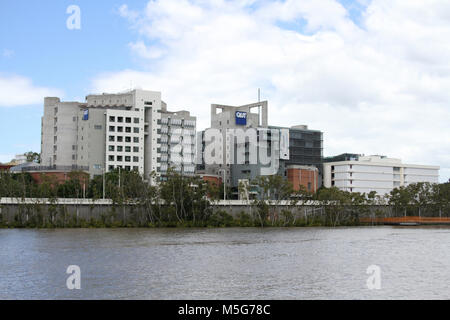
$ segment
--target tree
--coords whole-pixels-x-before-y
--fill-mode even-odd
[[[259,176],[251,183],[258,187],[259,191],[259,198],[254,200],[253,204],[257,207],[257,211],[261,226],[264,226],[264,222],[268,217],[272,224],[278,219],[279,207],[282,201],[289,201],[289,205],[294,205],[297,201],[296,197],[294,197],[295,193],[292,184],[286,179],[279,175],[273,175],[269,176]],[[272,207],[268,205],[272,203]]]
[[[24,154],[26,157],[26,161],[29,162],[33,162],[40,163],[41,159],[40,158],[40,153],[32,152],[34,151],[29,151]]]

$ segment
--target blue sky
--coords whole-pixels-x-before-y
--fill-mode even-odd
[[[261,88],[263,97],[269,101],[271,124],[284,126],[303,124],[325,132],[324,155],[348,152],[371,154],[384,154],[411,163],[441,165],[441,181],[450,178],[450,147],[448,123],[449,109],[446,104],[450,77],[448,65],[450,23],[446,19],[450,6],[445,0],[428,5],[392,0],[287,0],[283,1],[255,0],[234,1],[168,0],[25,1],[17,0],[0,2],[0,132],[3,138],[0,143],[0,162],[8,161],[16,154],[31,150],[40,151],[40,123],[44,95],[59,95],[65,100],[83,100],[88,93],[118,91],[131,86],[161,91],[170,108],[188,108],[198,117],[199,129],[208,126],[210,103],[244,104],[252,102],[256,97],[257,88]],[[81,30],[70,30],[66,27],[67,7],[76,4],[81,8]]]
[[[84,97],[90,91],[90,79],[99,73],[136,66],[127,46],[133,33],[126,20],[120,17],[116,10],[123,3],[112,1],[27,1],[19,0],[17,1],[1,1],[0,6],[0,53],[5,53],[0,56],[0,73],[4,75],[20,75],[31,79],[35,85],[63,90],[65,99],[71,100]],[[0,145],[0,154],[11,155],[29,150],[40,151],[40,118],[42,114],[42,103],[0,108],[0,126],[3,137],[8,136]],[[81,30],[70,30],[66,28],[66,21],[69,16],[65,11],[70,4],[77,4],[81,9]],[[146,1],[134,1],[133,5],[144,7]]]

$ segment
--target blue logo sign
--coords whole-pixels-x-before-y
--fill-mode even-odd
[[[235,113],[236,125],[246,125],[247,112],[240,111],[236,111]]]
[[[82,121],[83,120],[88,120],[89,118],[89,110],[88,109],[84,110]]]

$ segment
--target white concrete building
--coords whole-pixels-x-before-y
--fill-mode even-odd
[[[92,176],[101,174],[120,167],[124,170],[136,170],[148,180],[152,172],[162,175],[170,165],[177,168],[180,173],[193,174],[195,165],[194,158],[189,163],[183,158],[180,164],[177,160],[177,155],[195,153],[195,136],[196,117],[191,117],[188,111],[169,112],[166,105],[161,99],[161,93],[143,90],[133,90],[125,93],[111,94],[88,95],[85,102],[61,102],[59,98],[44,98],[44,115],[42,119],[41,160],[43,166],[58,166],[71,167],[88,171]],[[175,142],[172,149],[161,130],[168,129],[164,122],[169,119],[175,127],[175,121],[180,135],[192,132],[192,143],[188,143],[187,139],[179,138],[181,148],[175,148]],[[172,157],[164,155],[168,150],[174,151]]]
[[[400,159],[395,159],[377,155],[375,156],[360,156],[354,159],[346,161],[328,162],[324,162],[324,187],[336,187],[344,191],[366,193],[374,191],[381,195],[388,193],[394,188],[418,182],[423,182],[438,183],[439,177],[439,166],[418,165],[406,164],[402,163]]]

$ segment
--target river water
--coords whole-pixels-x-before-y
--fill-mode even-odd
[[[353,227],[349,228],[278,228],[172,229],[62,229],[54,230],[0,229],[0,299],[423,299],[450,299],[450,229],[426,227]],[[81,271],[81,289],[69,290],[66,285],[68,265],[78,265]],[[367,268],[373,264],[379,267],[380,289],[369,290]]]

